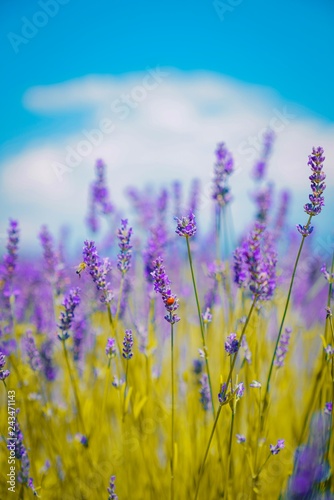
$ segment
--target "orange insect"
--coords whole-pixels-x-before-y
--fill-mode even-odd
[[[168,305],[172,305],[175,301],[176,300],[172,297],[170,297],[166,300],[166,304]]]

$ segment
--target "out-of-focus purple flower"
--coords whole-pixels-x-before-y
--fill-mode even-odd
[[[110,285],[107,281],[107,275],[111,269],[111,265],[108,259],[101,260],[99,256],[94,242],[86,240],[84,243],[83,254],[83,262],[87,267],[90,274],[96,286],[97,290],[102,291],[102,294],[100,300],[104,303],[110,303],[113,297],[110,287]]]
[[[108,493],[109,493],[108,500],[118,500],[118,497],[115,492],[115,483],[116,477],[117,476],[113,475],[110,477],[110,481],[109,486],[107,489]]]
[[[263,146],[260,158],[255,164],[253,170],[252,175],[255,180],[260,181],[265,177],[268,161],[269,158],[272,151],[273,141],[274,143],[275,136],[274,132],[270,129],[265,132],[263,136]]]
[[[229,188],[227,182],[229,176],[233,173],[234,165],[234,161],[232,155],[226,147],[225,143],[221,142],[223,143],[219,143],[215,152],[216,156],[216,162],[214,168],[213,185],[212,198],[217,202],[218,206],[222,207],[227,205],[232,199]]]
[[[43,250],[44,263],[45,267],[45,271],[47,276],[50,281],[54,281],[55,272],[58,262],[58,260],[54,250],[54,244],[53,239],[47,227],[48,226],[43,225],[41,229],[39,235]]]
[[[190,212],[188,216],[183,216],[182,218],[174,217],[175,218],[173,219],[177,221],[177,227],[175,232],[180,236],[187,237],[192,237],[196,232],[196,226],[195,215],[191,213]]]
[[[268,214],[272,205],[273,187],[272,183],[267,185],[262,187],[263,188],[258,188],[254,195],[254,200],[257,207],[256,219],[261,222],[266,223],[268,218]]]
[[[42,367],[42,362],[39,351],[38,350],[36,346],[34,338],[32,334],[31,330],[28,330],[22,340],[23,348],[28,358],[31,369],[38,372],[41,371]]]
[[[117,389],[118,389],[124,384],[125,380],[123,378],[119,378],[115,376],[113,376],[112,386]]]
[[[205,313],[202,313],[203,323],[206,324],[211,322],[212,320],[212,315],[209,307],[207,307]]]
[[[250,387],[253,388],[260,389],[262,387],[261,383],[258,383],[260,382],[254,380],[254,382],[253,380],[250,384]]]
[[[280,194],[280,198],[279,205],[277,212],[276,220],[274,225],[274,229],[275,233],[280,233],[285,224],[286,218],[288,211],[290,203],[290,192],[286,190],[282,190]]]
[[[236,434],[236,439],[238,444],[242,444],[246,442],[246,437],[242,434]]]
[[[274,363],[277,367],[283,367],[284,363],[288,350],[289,343],[292,330],[291,328],[287,327],[286,327],[284,332],[281,336],[281,338],[279,344],[277,348],[276,357]]]
[[[225,342],[225,351],[226,351],[229,356],[238,352],[239,344],[239,342],[236,337],[237,337],[235,333],[231,333],[231,334],[227,336],[227,338]]]
[[[325,278],[328,282],[330,284],[334,283],[334,273],[330,273],[327,271],[326,264],[323,264],[321,268],[321,271]]]
[[[234,280],[239,287],[248,284],[250,290],[258,300],[269,300],[273,295],[276,285],[276,271],[277,255],[274,249],[272,238],[270,234],[265,228],[263,224],[257,221],[254,225],[253,229],[248,237],[235,252],[235,264],[234,266],[235,276]]]
[[[86,317],[82,316],[78,318],[75,318],[72,325],[73,337],[73,360],[77,363],[82,362],[84,355],[84,343],[87,332],[87,321]]]
[[[44,342],[43,342],[40,348],[40,355],[42,362],[42,370],[46,380],[50,381],[54,381],[56,377],[57,372],[53,362],[53,343],[51,339],[48,339]]]
[[[270,444],[270,451],[272,455],[277,455],[283,448],[284,450],[285,445],[285,441],[284,439],[280,439],[276,442],[278,443],[275,445]]]
[[[10,375],[10,371],[6,369],[7,370],[4,370],[6,359],[5,355],[0,351],[0,380],[3,381]]]
[[[198,179],[193,179],[190,190],[189,210],[191,213],[195,213],[197,211],[199,203],[200,195],[200,180]]]
[[[168,192],[166,189],[162,189],[162,190],[157,200],[157,208],[158,214],[165,214],[167,209],[168,199]]]
[[[170,287],[170,281],[165,271],[162,258],[158,257],[154,264],[154,270],[152,273],[154,280],[154,290],[158,293],[160,293],[166,309],[168,313],[165,318],[170,324],[174,324],[180,320],[180,319],[174,312],[178,309],[179,305],[178,300],[176,295],[172,294]]]
[[[110,359],[114,358],[116,355],[116,342],[114,338],[108,338],[107,340],[106,349],[105,349],[107,357]]]
[[[95,232],[98,230],[99,224],[98,226],[97,212],[99,209],[102,214],[106,215],[110,214],[113,210],[113,206],[110,200],[109,191],[106,182],[105,174],[106,166],[102,159],[98,159],[96,162],[96,177],[95,181],[91,184],[90,193],[90,210],[89,214],[87,218],[87,222],[92,231]]]
[[[331,402],[326,402],[325,405],[324,413],[328,415],[331,415],[333,408],[333,403]]]
[[[244,394],[245,388],[243,383],[238,383],[234,390],[234,394],[235,393],[237,399],[240,399]]]
[[[133,356],[132,348],[133,346],[133,339],[132,330],[126,330],[123,342],[123,349],[122,354],[124,358],[128,360],[132,358]]]
[[[59,340],[65,341],[69,336],[68,332],[71,328],[74,317],[74,312],[76,308],[80,303],[79,288],[70,290],[68,295],[64,299],[62,305],[64,306],[65,310],[60,313],[58,328],[64,333],[58,335]]]
[[[328,416],[319,412],[314,415],[311,422],[309,437],[307,444],[296,449],[294,460],[294,469],[288,484],[287,498],[302,500],[303,499],[320,498],[320,485],[329,479],[331,475],[331,470],[326,458],[330,433],[330,427],[328,424]],[[325,495],[324,498],[330,498]]]
[[[250,364],[252,360],[252,354],[249,348],[248,343],[246,337],[246,335],[244,335],[241,342],[241,346],[244,350],[244,354],[246,361]]]
[[[194,359],[193,362],[193,371],[196,375],[200,375],[202,373],[203,369],[203,363],[202,359]]]
[[[17,263],[18,253],[19,233],[18,222],[10,219],[8,231],[7,252],[3,257],[3,261],[0,266],[0,339],[4,333],[10,333],[13,328],[13,320],[11,302],[11,296],[17,296],[17,291],[13,289],[13,280]]]
[[[322,171],[325,158],[323,155],[324,151],[322,147],[315,148],[313,147],[311,156],[310,154],[308,163],[313,173],[309,178],[311,182],[311,188],[312,192],[309,196],[310,203],[304,204],[304,210],[307,214],[311,216],[315,216],[319,214],[321,210],[324,205],[324,200],[323,193],[326,188],[326,184],[324,182],[326,176],[324,172]]]
[[[128,219],[121,219],[121,227],[118,229],[117,234],[119,241],[118,245],[120,249],[120,252],[117,257],[118,258],[117,267],[123,275],[128,271],[131,266],[132,245],[130,245],[130,241],[133,231],[131,227],[128,228]]]
[[[20,469],[17,475],[18,482],[27,486],[33,491],[34,495],[37,495],[34,487],[33,480],[29,475],[30,469],[30,462],[28,456],[27,450],[25,446],[23,441],[24,437],[19,424],[17,416],[20,410],[17,407],[15,420],[14,431],[15,436],[7,438],[7,448],[10,450],[14,450],[15,454],[15,458],[20,461]]]
[[[212,406],[211,397],[208,379],[208,375],[205,373],[203,373],[201,378],[200,381],[201,386],[200,391],[199,390],[201,396],[200,401],[205,411],[211,410]]]
[[[166,230],[163,224],[159,223],[155,226],[150,228],[150,232],[145,250],[143,251],[144,268],[146,280],[150,283],[153,281],[152,273],[154,269],[154,262],[160,254],[162,257],[167,241],[167,237]]]
[[[7,288],[11,283],[14,275],[17,263],[18,254],[19,232],[18,221],[10,219],[9,221],[8,236],[7,247],[6,245],[7,253],[4,255],[2,264],[0,268],[0,279],[2,282],[2,287],[5,293],[11,293]]]

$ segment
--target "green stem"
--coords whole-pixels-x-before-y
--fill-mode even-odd
[[[289,304],[293,285],[297,268],[306,236],[302,236],[302,240],[299,248],[292,275],[289,288],[282,319],[280,326],[278,335],[276,341],[275,347],[272,358],[269,371],[264,398],[262,415],[262,419],[261,432],[263,428],[263,424],[264,414],[266,409],[268,405],[268,400],[270,387],[270,383],[275,359],[277,350],[283,329],[284,324]],[[309,227],[312,217],[310,216],[306,225],[307,229]]]
[[[199,474],[196,491],[195,498],[195,500],[197,500],[200,486],[201,479],[203,475],[205,465],[210,448],[213,437],[215,432],[219,417],[221,412],[222,406],[219,406],[210,436],[205,453],[199,472]]]
[[[245,323],[240,337],[238,350],[235,355],[231,364],[229,373],[227,378],[226,387],[224,392],[221,397],[224,398],[230,382],[231,380],[233,371],[238,353],[250,319],[254,308],[257,301],[257,297],[256,295],[253,301]],[[221,411],[223,405],[220,405],[216,416],[210,436],[204,457],[200,468],[199,473],[198,481],[196,491],[195,500],[197,500],[199,491],[200,484],[207,458],[210,448],[211,444],[216,428]]]
[[[174,339],[173,324],[171,324],[171,374],[172,396],[171,422],[171,480],[171,500],[175,499],[174,498],[174,442],[174,438],[175,440],[174,434],[175,430],[174,426],[175,424],[174,419],[175,415],[174,414],[175,404],[174,381]]]
[[[208,377],[209,386],[212,405],[213,416],[215,416],[215,412],[213,395],[211,379],[209,365],[207,355],[207,349],[205,343],[204,328],[199,300],[196,283],[194,272],[192,259],[189,241],[189,237],[186,237],[188,256],[191,273],[194,291],[198,314],[200,325],[202,341],[202,344],[205,356],[206,369]]]
[[[121,300],[122,298],[124,285],[125,275],[123,272],[122,274],[119,293],[117,305],[115,316],[115,331],[117,327],[119,314],[120,310]]]
[[[86,431],[81,409],[80,401],[78,396],[78,392],[76,382],[71,369],[69,361],[68,354],[65,342],[67,341],[62,341],[63,348],[65,359],[66,364],[70,379],[75,399],[78,413],[78,416],[83,433],[86,438],[88,438]]]
[[[235,414],[233,410],[232,411],[231,421],[230,432],[229,440],[228,453],[228,465],[227,470],[228,474],[227,487],[227,491],[229,491],[229,484],[231,479],[232,465],[231,454],[232,450],[233,430],[234,426],[234,422]]]
[[[128,371],[129,361],[127,358],[126,363],[126,367],[125,382],[124,393],[123,410],[123,416],[122,420],[124,423],[126,411],[126,394],[128,378]]]

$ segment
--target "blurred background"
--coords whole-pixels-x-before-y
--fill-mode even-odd
[[[132,217],[124,190],[129,185],[142,189],[145,185],[164,186],[179,178],[186,188],[194,177],[202,180],[201,216],[210,217],[210,186],[216,143],[224,141],[235,157],[236,170],[230,181],[234,198],[232,209],[237,231],[252,217],[250,172],[261,151],[261,140],[265,130],[272,126],[277,136],[268,174],[278,190],[287,186],[294,196],[290,213],[291,224],[307,222],[302,206],[307,200],[309,189],[307,158],[313,145],[325,147],[327,181],[326,206],[317,223],[318,238],[327,239],[333,212],[334,173],[334,102],[333,98],[334,4],[331,0],[282,0],[278,2],[242,0],[162,2],[106,0],[87,2],[76,0],[1,0],[1,95],[2,123],[0,165],[0,247],[6,244],[6,229],[9,217],[19,219],[22,233],[22,248],[27,251],[35,248],[39,227],[45,223],[56,234],[64,224],[72,228],[74,242],[80,242],[90,234],[85,224],[89,185],[94,177],[94,165],[97,158],[103,158],[108,166],[108,180],[112,201],[117,204],[124,216]]]

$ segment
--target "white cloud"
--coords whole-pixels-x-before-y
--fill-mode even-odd
[[[123,189],[129,184],[143,186],[147,183],[165,183],[176,178],[187,181],[194,177],[200,177],[204,183],[209,183],[214,157],[213,152],[217,142],[224,141],[234,153],[239,169],[232,181],[235,200],[233,210],[237,219],[243,220],[245,211],[249,213],[247,194],[250,190],[249,173],[256,155],[263,130],[270,125],[277,126],[277,140],[269,171],[270,178],[281,187],[286,186],[295,191],[308,193],[308,175],[307,158],[312,146],[324,145],[330,165],[334,132],[334,126],[308,114],[304,110],[281,100],[273,91],[241,83],[217,75],[201,72],[184,74],[167,69],[165,77],[155,73],[155,81],[149,72],[120,77],[107,77],[91,76],[47,87],[36,87],[29,90],[24,97],[24,103],[30,111],[46,114],[69,113],[74,109],[87,108],[89,117],[71,134],[59,139],[59,130],[39,147],[35,137],[34,144],[15,155],[6,159],[1,166],[1,188],[2,204],[8,217],[14,211],[16,216],[24,218],[30,226],[38,228],[43,222],[54,226],[70,220],[82,227],[86,208],[88,185],[93,177],[93,166],[96,158],[103,157],[108,165],[108,179],[114,201],[124,206]],[[334,186],[334,176],[328,166],[327,184]],[[108,120],[109,128],[101,133],[101,124]],[[68,170],[60,176],[59,164]]]

